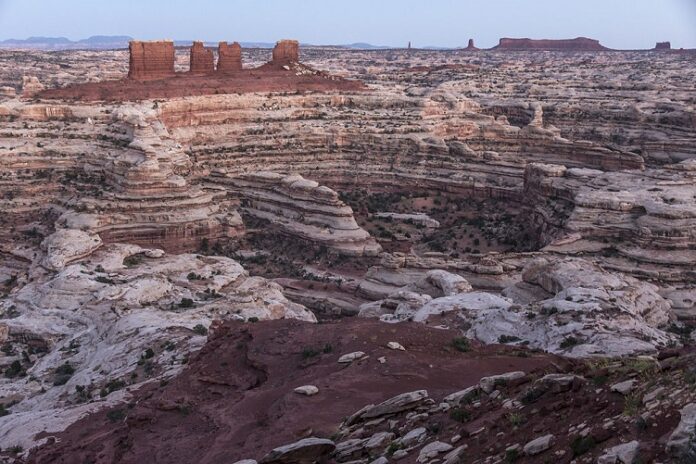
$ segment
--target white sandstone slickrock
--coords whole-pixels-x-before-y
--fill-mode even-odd
[[[340,200],[336,191],[296,174],[286,176],[272,172],[261,171],[234,177],[227,177],[219,179],[227,187],[242,198],[242,206],[247,213],[270,222],[280,227],[285,233],[314,243],[323,245],[340,253],[355,256],[375,256],[381,251],[381,247],[369,234],[357,224],[351,208]]]
[[[0,311],[14,311],[19,316],[2,321],[7,333],[2,343],[12,343],[18,350],[27,339],[46,347],[47,352],[27,369],[27,376],[0,384],[0,396],[19,398],[11,414],[0,423],[0,441],[10,441],[28,449],[34,444],[36,432],[33,421],[46,423],[49,431],[59,431],[73,421],[76,415],[87,407],[71,405],[71,396],[77,385],[94,385],[90,395],[95,395],[106,382],[129,378],[147,348],[156,348],[152,363],[162,376],[169,377],[179,372],[188,353],[201,347],[207,338],[191,330],[198,326],[209,327],[214,319],[260,320],[290,318],[314,322],[315,316],[305,308],[286,299],[280,286],[259,277],[252,277],[236,262],[228,258],[191,255],[167,255],[160,250],[144,249],[135,245],[107,244],[56,271],[47,270],[40,264],[46,261],[40,256],[31,270],[33,280],[0,302]],[[68,362],[75,372],[63,385],[53,385],[55,367]],[[104,402],[89,405],[108,406],[111,396],[120,397],[125,392],[115,392]],[[57,239],[48,239],[45,243],[60,243],[66,235],[61,230]],[[51,246],[50,250],[66,250],[63,246]],[[56,256],[69,256],[60,251]],[[156,349],[166,345],[170,349]],[[47,413],[54,418],[46,420]]]
[[[591,262],[579,258],[551,259],[539,258],[528,263],[522,273],[523,282],[508,288],[503,292],[508,298],[484,292],[468,291],[447,296],[438,296],[412,291],[419,286],[411,284],[391,294],[385,299],[362,305],[359,316],[364,317],[377,317],[386,322],[395,322],[408,319],[422,323],[434,316],[453,312],[470,324],[467,336],[489,344],[499,343],[500,338],[515,336],[517,343],[524,343],[531,347],[572,357],[619,356],[655,353],[657,349],[678,343],[677,337],[665,330],[674,317],[670,301],[659,295],[655,286],[624,275],[607,272]],[[521,295],[543,295],[532,301],[514,301]],[[537,289],[530,293],[529,288]]]
[[[621,444],[608,449],[597,459],[597,464],[633,464],[638,454],[640,446],[639,442],[634,440],[628,443]]]

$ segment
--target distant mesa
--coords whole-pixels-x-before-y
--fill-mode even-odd
[[[494,47],[495,50],[530,50],[553,51],[603,51],[609,49],[601,45],[599,41],[583,37],[572,39],[551,40],[547,39],[511,38],[501,38],[499,42],[498,46]]]
[[[671,42],[667,41],[665,42],[657,42],[655,48],[655,50],[671,50]]]

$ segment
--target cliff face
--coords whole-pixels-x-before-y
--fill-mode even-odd
[[[239,43],[235,42],[231,44],[227,44],[227,42],[220,42],[218,48],[219,59],[218,60],[217,71],[223,73],[241,71],[243,67],[242,62],[241,47]]]
[[[601,45],[598,40],[581,37],[573,39],[552,40],[540,39],[542,40],[523,38],[518,39],[512,38],[501,38],[499,44],[495,49],[510,50],[539,50],[562,51],[598,51],[607,50],[607,48]]]
[[[667,42],[657,42],[655,48],[655,50],[671,50],[671,44],[668,40]]]
[[[282,40],[277,42],[273,50],[273,62],[276,63],[299,62],[299,42],[295,40]]]
[[[202,42],[197,41],[193,43],[190,52],[190,73],[207,74],[214,72],[215,68],[213,51],[206,49]]]
[[[151,42],[131,41],[129,46],[130,54],[129,72],[128,77],[131,79],[141,80],[156,79],[170,77],[174,75],[174,71],[175,51],[173,42],[169,41],[159,41]]]

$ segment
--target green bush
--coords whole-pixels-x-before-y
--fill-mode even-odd
[[[458,351],[463,352],[467,352],[471,351],[471,348],[470,343],[468,339],[463,337],[457,337],[452,340],[452,346]]]
[[[202,336],[207,335],[208,331],[208,330],[205,326],[201,324],[197,324],[197,325],[193,327],[193,331],[197,334]]]

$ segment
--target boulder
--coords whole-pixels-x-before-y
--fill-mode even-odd
[[[533,456],[541,453],[547,450],[552,447],[555,437],[551,434],[547,434],[549,435],[542,436],[531,441],[526,444],[523,449],[524,454],[529,456]]]
[[[310,464],[332,453],[336,448],[335,443],[331,440],[312,437],[300,440],[294,443],[282,446],[274,449],[261,459],[260,464]]]

